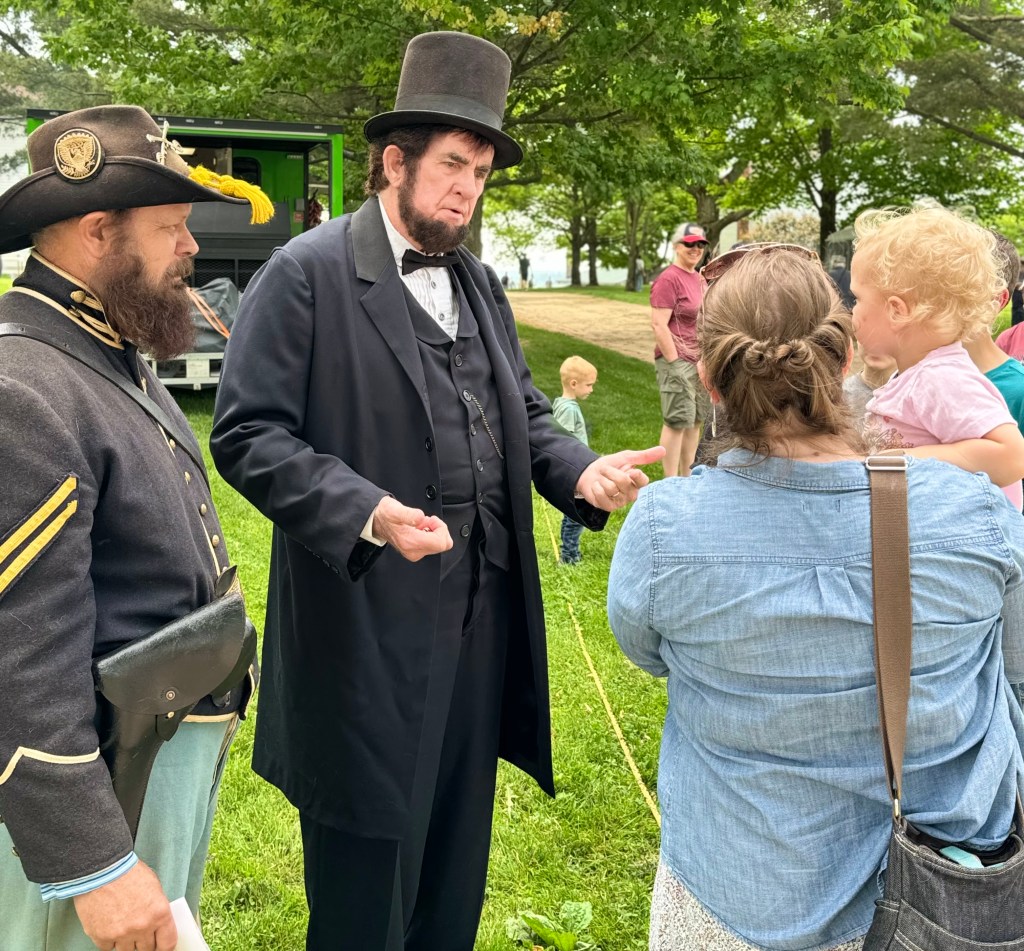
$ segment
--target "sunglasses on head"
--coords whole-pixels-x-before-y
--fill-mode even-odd
[[[754,253],[759,254],[771,254],[781,252],[787,252],[794,253],[808,260],[821,262],[816,252],[803,246],[783,243],[765,242],[746,244],[732,249],[720,255],[709,262],[701,269],[701,273],[709,284],[719,279],[733,266],[746,255]]]

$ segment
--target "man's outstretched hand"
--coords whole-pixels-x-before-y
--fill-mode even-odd
[[[658,446],[643,450],[625,450],[598,458],[588,466],[580,476],[576,490],[588,503],[604,511],[611,512],[634,501],[640,489],[650,481],[647,476],[638,466],[650,464],[661,460],[665,454],[665,447]]]

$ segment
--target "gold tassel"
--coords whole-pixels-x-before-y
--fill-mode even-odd
[[[215,173],[200,165],[192,170],[189,177],[201,185],[218,191],[228,196],[247,199],[251,206],[251,224],[261,224],[268,222],[274,215],[274,207],[268,196],[257,186],[233,177]]]

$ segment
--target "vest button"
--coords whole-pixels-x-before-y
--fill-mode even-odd
[[[471,435],[475,436],[477,434],[477,430],[475,423],[470,425],[470,429]]]
[[[463,364],[463,358],[461,354],[456,354],[454,357],[454,361],[455,365],[461,367]]]
[[[462,392],[463,398],[468,402],[472,402],[472,395],[468,389],[464,389]]]
[[[463,524],[460,528],[460,535],[465,538],[470,535],[470,526],[467,524]]]
[[[428,500],[434,500],[437,495],[437,488],[431,484],[426,487],[425,491],[425,495]]]
[[[484,464],[482,460],[478,459],[476,462],[476,466],[478,470],[479,471],[483,471],[484,467]]]
[[[427,452],[431,452],[433,448],[433,444],[431,438],[427,437],[424,442],[425,448]]]

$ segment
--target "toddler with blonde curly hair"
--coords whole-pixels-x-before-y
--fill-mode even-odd
[[[898,370],[866,405],[865,436],[874,450],[903,449],[910,455],[938,458],[972,472],[986,472],[1019,510],[1022,502],[1021,479],[1024,474],[1024,439],[997,388],[975,367],[962,342],[989,331],[1003,287],[995,238],[990,232],[945,209],[927,207],[905,211],[868,212],[857,218],[855,251],[851,267],[851,289],[857,299],[852,311],[855,332],[864,350],[893,357]]]

